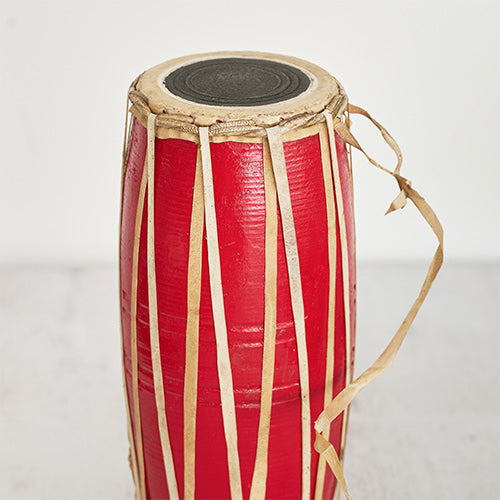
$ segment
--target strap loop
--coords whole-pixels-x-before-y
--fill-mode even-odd
[[[335,130],[345,142],[360,150],[372,164],[393,176],[396,180],[400,189],[400,193],[391,204],[386,213],[402,208],[406,205],[407,199],[411,200],[437,237],[438,245],[423,283],[417,297],[396,333],[386,348],[376,361],[355,380],[341,391],[326,407],[315,422],[316,439],[314,447],[326,459],[343,490],[347,499],[351,500],[342,471],[342,467],[336,451],[332,445],[323,435],[335,418],[346,409],[361,390],[387,370],[392,363],[409,329],[426,297],[443,261],[443,229],[435,213],[420,194],[411,186],[411,182],[399,174],[402,162],[401,152],[396,142],[383,126],[377,122],[363,109],[349,104],[348,111],[352,114],[361,114],[370,120],[380,131],[384,139],[396,154],[398,160],[394,171],[388,170],[369,157],[349,130],[346,124],[337,119],[329,122],[329,133],[334,134]]]

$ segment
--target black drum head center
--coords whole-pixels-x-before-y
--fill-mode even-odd
[[[298,68],[279,62],[263,59],[239,58],[234,57],[213,59],[196,62],[179,68],[167,75],[163,82],[166,88],[173,94],[186,100],[201,104],[220,106],[259,106],[281,102],[296,97],[308,89],[311,83],[309,76]]]

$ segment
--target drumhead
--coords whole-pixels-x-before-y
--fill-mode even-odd
[[[190,122],[199,126],[208,126],[216,123],[241,120],[250,120],[257,125],[268,126],[297,115],[319,113],[335,98],[344,93],[343,88],[335,78],[318,66],[295,57],[256,52],[214,52],[182,57],[162,63],[144,72],[136,82],[135,89],[145,97],[152,113],[187,117]]]

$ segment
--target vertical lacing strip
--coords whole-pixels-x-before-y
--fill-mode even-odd
[[[328,250],[329,270],[329,287],[328,310],[327,333],[326,364],[325,376],[324,407],[333,399],[333,385],[335,354],[335,318],[336,296],[336,275],[337,269],[336,265],[337,257],[336,211],[330,154],[330,145],[328,137],[328,133],[325,128],[321,128],[319,135],[326,204]],[[320,456],[318,466],[314,496],[314,500],[323,500],[323,494],[326,470],[326,462],[324,457]],[[329,439],[330,428],[325,430],[325,438]]]
[[[229,353],[227,329],[223,296],[215,205],[211,157],[208,128],[200,127],[199,132],[202,163],[205,215],[210,285],[214,324],[217,349],[217,362],[219,378],[222,413],[227,450],[230,488],[232,500],[242,500],[241,476],[237,440],[237,429],[232,374]]]
[[[310,497],[311,475],[311,423],[308,362],[306,340],[305,319],[298,249],[290,195],[284,151],[280,127],[276,126],[266,129],[269,143],[282,223],[285,251],[287,263],[293,316],[296,335],[301,396],[302,473],[302,489],[301,496],[302,500],[306,500]]]
[[[264,296],[265,300],[263,348],[260,412],[257,443],[256,457],[250,492],[250,500],[264,500],[265,498],[268,469],[268,454],[269,440],[275,360],[277,289],[277,201],[276,187],[273,172],[268,142],[263,142],[263,171],[265,195],[265,275]]]
[[[345,215],[343,197],[337,153],[335,138],[335,131],[333,125],[333,118],[331,112],[325,111],[324,114],[326,120],[330,147],[331,162],[339,224],[341,252],[343,291],[344,312],[345,326],[345,386],[349,385],[351,381],[351,347],[350,294],[349,285],[350,281],[349,276],[349,261]],[[345,410],[342,420],[342,428],[340,448],[340,460],[342,465],[344,453],[347,428],[348,414]]]
[[[139,429],[137,438],[141,440],[140,446],[141,456],[141,463],[143,463],[142,444],[142,439],[140,429],[140,423],[139,412],[135,410],[138,406],[137,375],[137,352],[136,335],[132,336],[132,329],[136,330],[137,292],[131,293],[131,373],[135,369],[135,382],[132,383],[132,388],[134,411],[134,417],[132,417],[132,409],[130,403],[126,374],[124,342],[123,329],[121,337],[122,351],[122,369],[127,417],[127,431],[130,447],[130,462],[135,488],[135,496],[137,500],[142,499],[142,486],[143,482],[140,478],[137,449],[134,438],[133,428]],[[132,126],[129,120],[128,100],[127,98],[123,148],[122,157],[121,188],[120,236],[122,235],[123,207],[125,176],[129,151]],[[136,209],[136,219],[134,229],[133,252],[133,259],[131,277],[131,288],[135,287],[136,292],[137,290],[137,259],[134,266],[134,256],[138,255],[138,245],[135,241],[141,236],[136,236],[137,230],[137,218],[142,216],[144,201],[144,195],[146,179],[145,171],[145,167],[143,164],[143,174],[141,182],[141,188],[144,186],[142,193],[142,201],[139,193],[138,203]],[[119,258],[120,266],[122,265],[121,242],[120,243]],[[122,274],[120,271],[120,294],[122,290]],[[137,234],[140,234],[140,226]],[[134,426],[131,425],[134,418]],[[144,471],[143,465],[141,470]],[[134,312],[132,315],[132,308]]]
[[[198,150],[194,184],[190,231],[187,285],[186,351],[185,366],[184,393],[184,500],[193,500],[195,493],[195,466],[196,432],[197,394],[198,372],[199,338],[199,324],[202,264],[202,249],[204,218],[204,207],[201,162],[201,154]]]
[[[176,477],[168,428],[165,402],[163,376],[159,338],[155,257],[154,197],[155,149],[155,125],[156,115],[150,113],[148,117],[147,130],[147,159],[148,195],[147,248],[148,293],[149,311],[149,322],[152,364],[155,396],[161,445],[167,484],[170,500],[179,500]]]

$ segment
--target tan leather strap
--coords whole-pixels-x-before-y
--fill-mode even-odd
[[[385,140],[396,153],[398,160],[395,170],[391,171],[383,167],[367,155],[349,130],[346,124],[337,119],[330,122],[329,132],[332,136],[336,131],[345,142],[362,151],[370,162],[377,167],[387,172],[395,178],[401,191],[388,209],[387,213],[404,207],[409,198],[424,218],[438,239],[438,246],[435,252],[422,286],[415,301],[392,339],[386,348],[373,364],[335,397],[327,406],[315,422],[316,439],[314,448],[325,458],[343,489],[347,499],[351,499],[347,487],[338,456],[333,446],[325,437],[326,431],[335,418],[346,409],[361,390],[387,370],[392,363],[414,319],[426,297],[443,261],[443,229],[435,213],[420,194],[412,187],[410,182],[399,174],[402,158],[399,148],[390,134],[364,110],[356,106],[349,105],[348,109],[351,114],[360,114],[370,119],[381,132]]]
[[[137,468],[138,484],[136,485],[141,500],[146,500],[145,467],[144,463],[143,440],[140,407],[138,375],[138,354],[137,333],[138,279],[139,252],[141,235],[141,230],[144,206],[147,181],[147,165],[145,160],[138,197],[135,219],[132,264],[131,303],[131,366],[132,390],[134,417],[135,445],[137,457]]]
[[[344,201],[342,189],[335,137],[333,130],[333,116],[329,113],[325,111],[323,114],[326,120],[329,143],[330,148],[331,166],[335,195],[336,206],[338,214],[339,231],[341,251],[342,281],[344,312],[345,352],[345,386],[351,383],[352,379],[351,366],[351,321],[350,298],[350,286],[349,263],[348,248]],[[342,415],[342,424],[340,450],[340,462],[342,465],[345,447],[348,417],[348,410]],[[325,440],[327,431],[325,429]]]
[[[210,285],[213,317],[217,349],[217,364],[219,377],[222,414],[227,449],[229,480],[232,500],[242,500],[243,496],[242,491],[241,475],[238,448],[238,440],[235,405],[232,374],[228,342],[228,337],[222,285],[220,256],[218,239],[213,178],[209,135],[207,127],[200,127],[199,131],[202,171],[205,211],[205,218]]]
[[[326,205],[327,225],[328,229],[327,233],[329,268],[329,286],[327,332],[326,364],[325,373],[324,406],[325,408],[334,396],[333,391],[333,386],[335,358],[335,311],[336,307],[337,243],[336,220],[337,215],[332,172],[332,164],[330,154],[330,146],[329,135],[326,129],[321,127],[319,134],[322,161],[323,179],[325,194]],[[326,461],[324,456],[319,457],[314,494],[314,500],[322,500],[323,496],[324,484],[326,472]],[[324,435],[325,439],[329,439],[330,428],[328,427],[325,431]]]
[[[302,459],[302,491],[301,496],[302,500],[310,499],[311,469],[311,419],[309,385],[309,373],[306,340],[305,317],[298,250],[295,226],[293,216],[290,190],[280,126],[275,126],[266,129],[268,138],[279,204],[288,272],[292,309],[296,336],[301,400]]]
[[[145,169],[143,165],[143,172],[141,184],[144,188],[141,202],[141,190],[139,195],[136,213],[136,223],[134,227],[133,255],[131,294],[131,369],[133,382],[132,387],[133,409],[130,403],[126,374],[123,325],[121,336],[122,362],[122,369],[127,417],[127,432],[130,446],[129,459],[134,482],[136,488],[135,495],[136,500],[142,500],[145,496],[145,488],[143,479],[144,473],[144,466],[142,450],[142,434],[141,430],[138,403],[138,394],[136,394],[137,378],[137,351],[136,336],[132,331],[136,326],[137,296],[137,263],[135,258],[138,253],[138,246],[136,232],[140,233],[137,229],[137,219],[139,211],[141,220],[143,209],[146,180]],[[122,235],[123,208],[125,175],[130,147],[130,139],[133,122],[129,122],[128,99],[127,99],[122,158],[121,185],[120,235]],[[136,450],[133,428],[135,428],[140,443]],[[122,278],[122,272],[119,273],[120,284],[119,289],[121,293],[123,287]],[[121,240],[119,246],[119,262],[122,266]],[[132,427],[132,411],[134,411],[134,427]],[[135,283],[135,296],[133,291]]]
[[[198,381],[199,333],[200,306],[202,271],[202,253],[204,218],[204,205],[201,158],[201,151],[198,149],[194,183],[190,231],[187,282],[187,306],[184,392],[183,399],[184,405],[183,409],[184,433],[184,500],[195,500],[195,466],[196,444],[197,397]]]
[[[155,245],[154,205],[155,197],[155,167],[156,115],[150,113],[148,117],[147,130],[147,149],[146,153],[147,175],[147,258],[149,323],[154,390],[157,410],[159,433],[169,496],[171,500],[179,500],[179,496],[174,465],[168,426],[165,401],[163,375],[160,347],[157,300]]]
[[[276,186],[273,174],[271,155],[268,142],[263,142],[263,171],[265,198],[265,261],[264,296],[265,300],[262,371],[260,409],[255,465],[253,473],[249,500],[265,500],[268,469],[268,454],[272,404],[275,361],[277,301],[277,286],[278,214]]]

